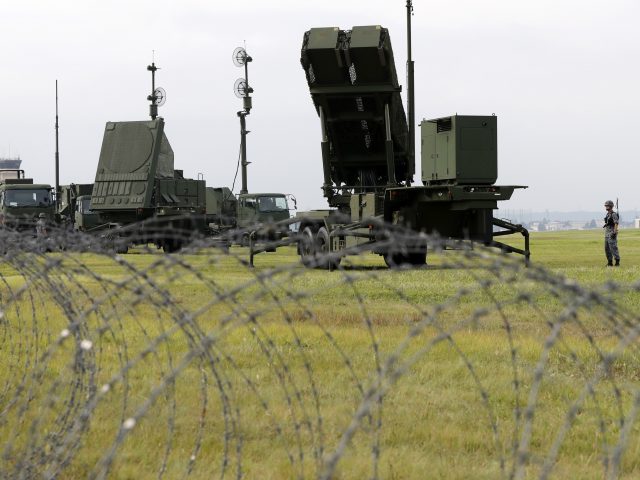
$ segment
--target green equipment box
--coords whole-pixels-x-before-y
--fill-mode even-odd
[[[422,121],[420,125],[421,129],[422,150],[422,180],[425,185],[434,184],[478,184],[483,185],[496,183],[497,177],[497,116],[474,116],[454,115],[454,116]]]

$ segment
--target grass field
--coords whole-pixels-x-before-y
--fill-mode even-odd
[[[333,478],[536,478],[550,473],[550,478],[640,478],[640,426],[635,416],[640,405],[639,315],[640,231],[620,232],[621,268],[605,268],[602,231],[584,231],[531,234],[532,266],[524,269],[522,257],[449,250],[429,255],[427,268],[412,270],[388,270],[380,257],[369,254],[343,261],[344,270],[330,272],[306,269],[298,265],[294,247],[255,257],[255,270],[245,266],[246,250],[233,248],[230,255],[207,251],[169,256],[140,249],[117,259],[91,254],[56,254],[15,257],[0,266],[2,313],[0,320],[0,476],[80,478],[108,473],[109,478],[317,478],[325,472]]]

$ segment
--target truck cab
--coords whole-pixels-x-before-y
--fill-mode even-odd
[[[57,221],[62,225],[75,226],[76,219],[77,205],[78,197],[83,196],[90,198],[94,184],[75,184],[73,183],[69,185],[61,185],[59,188],[56,207],[57,209],[56,213]]]
[[[0,224],[6,227],[24,230],[34,228],[39,217],[49,222],[54,220],[55,207],[52,196],[52,187],[47,184],[34,184],[32,179],[25,178],[24,171],[16,169],[0,171]]]
[[[81,231],[89,231],[99,226],[103,223],[99,213],[91,209],[91,195],[82,195],[75,198],[74,225],[74,229]]]
[[[279,193],[250,193],[238,195],[236,219],[236,226],[241,235],[240,245],[250,245],[249,237],[253,237],[254,241],[263,242],[273,242],[289,236],[291,232],[289,223],[284,221],[291,219],[289,197],[292,201],[295,209],[296,205],[295,196]],[[264,251],[276,251],[271,246]]]
[[[259,193],[255,194],[241,194],[238,196],[237,217],[237,227],[244,228],[255,224],[274,223],[290,218],[290,210],[288,200],[286,194],[276,193]]]

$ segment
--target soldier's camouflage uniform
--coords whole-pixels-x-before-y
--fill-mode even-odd
[[[619,217],[617,213],[611,210],[604,218],[605,240],[605,254],[609,265],[613,265],[613,261],[615,258],[616,264],[619,264],[620,258],[617,242],[617,234],[615,227],[619,221]]]

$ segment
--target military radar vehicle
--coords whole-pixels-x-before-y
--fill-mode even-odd
[[[350,246],[366,244],[376,253],[382,255],[389,266],[404,264],[420,265],[426,263],[427,243],[419,240],[400,248],[379,242],[385,231],[376,225],[393,224],[414,232],[435,233],[446,239],[469,240],[499,247],[507,251],[520,253],[529,258],[528,232],[523,227],[493,217],[498,201],[508,200],[518,186],[499,186],[494,184],[497,178],[497,117],[456,115],[424,121],[420,124],[422,143],[422,186],[411,186],[415,170],[413,149],[413,63],[409,52],[409,123],[402,104],[389,32],[381,26],[358,26],[346,31],[335,27],[311,29],[304,34],[301,55],[301,61],[321,128],[321,148],[324,177],[322,189],[331,209],[311,212],[301,215],[299,249],[303,264],[335,267],[340,259],[340,253],[327,257],[326,252],[339,252]],[[523,250],[496,241],[493,237],[520,232],[526,241]],[[410,0],[407,13],[410,39]]]
[[[146,68],[152,72],[152,93],[147,97],[150,102],[150,121],[107,122],[91,196],[90,210],[99,216],[102,223],[99,229],[112,238],[118,238],[119,251],[126,251],[126,244],[145,243],[154,243],[168,252],[173,252],[181,248],[187,237],[195,232],[205,233],[205,181],[184,178],[182,170],[174,169],[174,154],[164,130],[164,118],[156,116],[158,107],[164,103],[166,97],[163,89],[155,87],[155,72],[157,68],[154,63]]]
[[[17,168],[0,168],[0,226],[20,230],[35,230],[37,220],[48,222],[53,221],[55,210],[52,193],[52,187],[47,184],[35,184],[32,178],[25,178],[24,170]]]
[[[205,180],[184,179],[182,171],[173,169],[174,154],[164,131],[164,119],[159,118],[149,121],[107,122],[98,167],[91,196],[90,209],[100,215],[104,229],[117,230],[110,233],[128,239],[132,243],[154,243],[169,253],[182,247],[184,235],[193,232],[204,232],[205,198]]]

